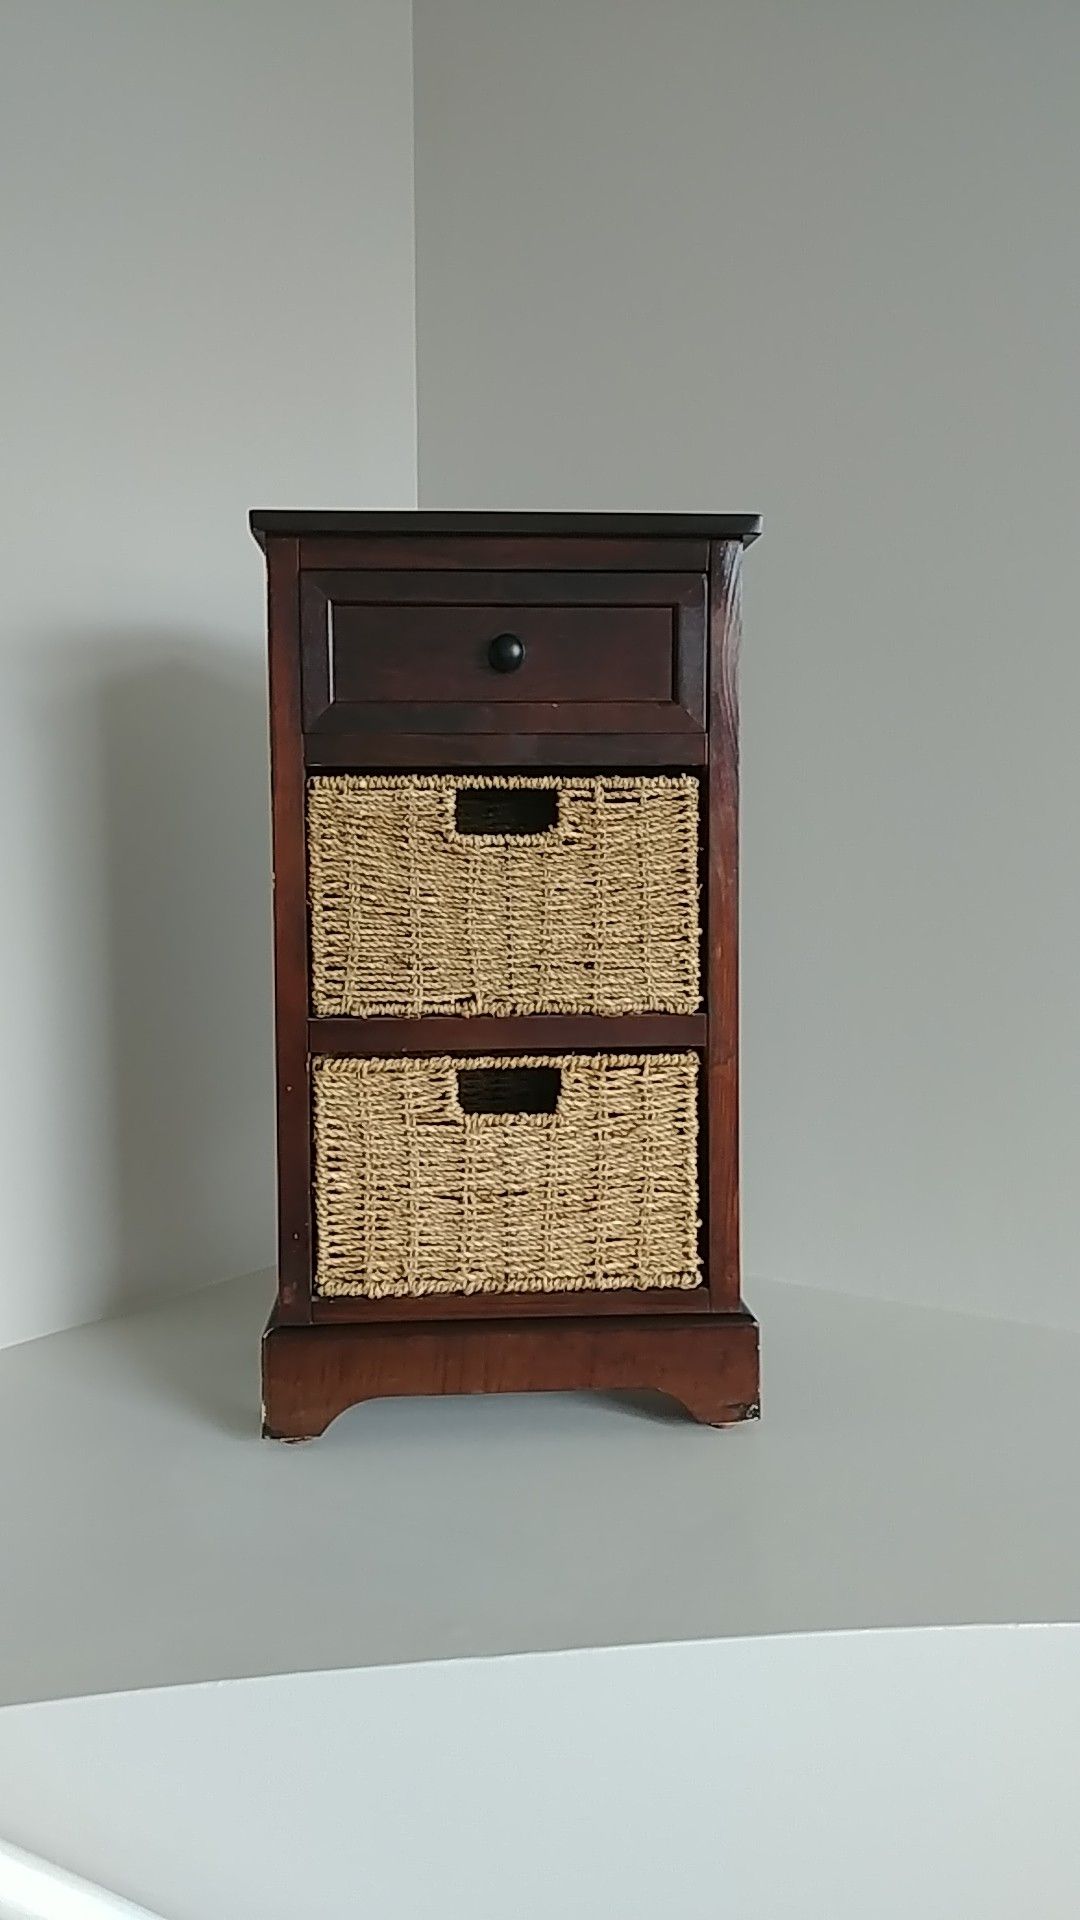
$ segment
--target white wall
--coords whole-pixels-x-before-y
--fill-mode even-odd
[[[176,1920],[351,1920],[360,1912],[388,1920],[597,1920],[601,1914],[655,1920],[680,1912],[718,1920],[977,1920],[1074,1920],[1080,1895],[1074,1800],[1080,1753],[1080,1636],[1074,1626],[828,1636],[624,1649],[303,1675],[16,1707],[0,1712],[0,1835]]]
[[[767,538],[750,556],[744,674],[744,998],[746,1258],[754,1274],[1059,1322],[1080,1322],[1075,1154],[1080,1131],[1080,952],[1077,577],[1080,463],[1076,457],[1080,11],[1057,0],[916,0],[910,5],[754,0],[548,0],[416,0],[421,503],[467,506],[764,510]]]
[[[0,39],[4,291],[0,343],[5,373],[0,658],[4,703],[5,933],[0,954],[4,1259],[0,1275],[0,1345],[87,1319],[149,1292],[210,1281],[266,1263],[273,1247],[269,890],[262,565],[245,525],[250,505],[413,505],[415,498],[411,21],[408,0],[183,0],[7,0]]]
[[[1055,1],[882,5],[620,0],[417,0],[421,481],[426,505],[764,508],[769,532],[748,563],[744,856],[746,1249],[749,1272],[1076,1324],[1080,1220],[1073,1197],[1080,1096],[1074,824],[1080,805],[1073,551],[1080,482],[1073,446],[1080,151],[1074,113],[1080,13]],[[272,1245],[268,898],[260,562],[243,523],[251,503],[403,504],[414,492],[410,21],[406,0],[147,5],[141,0],[9,0],[0,29],[5,395],[0,600],[7,933],[1,952],[5,1261],[0,1277],[0,1344],[93,1316],[138,1296],[263,1264]]]

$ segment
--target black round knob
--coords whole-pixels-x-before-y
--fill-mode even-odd
[[[524,644],[516,635],[506,632],[498,635],[491,640],[488,650],[488,657],[491,667],[496,671],[504,673],[515,671],[521,667],[525,656]]]

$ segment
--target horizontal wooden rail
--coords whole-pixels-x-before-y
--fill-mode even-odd
[[[575,1015],[495,1016],[454,1016],[432,1015],[413,1018],[318,1018],[308,1022],[308,1046],[310,1054],[355,1057],[402,1054],[532,1052],[591,1050],[601,1051],[670,1050],[705,1047],[706,1015],[699,1013],[686,1015],[657,1014],[613,1016]]]

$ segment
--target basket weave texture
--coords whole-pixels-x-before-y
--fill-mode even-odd
[[[700,1006],[698,879],[698,783],[692,776],[620,777],[387,776],[339,775],[312,778],[308,790],[308,853],[314,1012],[322,1016],[478,1014],[692,1012]],[[547,832],[476,834],[457,830],[456,801],[459,790],[554,789],[558,819]]]
[[[701,1282],[697,1211],[697,1054],[317,1059],[313,1060],[317,1294],[369,1297],[695,1287]],[[465,1112],[458,1100],[459,1070],[558,1068],[561,1086],[555,1112]]]

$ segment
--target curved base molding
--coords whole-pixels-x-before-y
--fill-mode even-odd
[[[263,1432],[266,1437],[293,1441],[317,1437],[346,1409],[369,1398],[492,1392],[655,1390],[674,1398],[698,1423],[721,1427],[758,1417],[758,1328],[750,1313],[742,1313],[643,1315],[603,1322],[525,1318],[502,1322],[456,1320],[317,1325],[281,1324],[272,1314],[262,1341]]]

